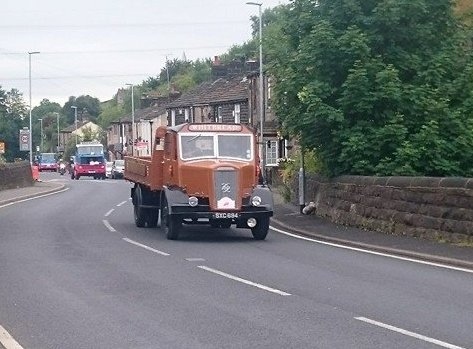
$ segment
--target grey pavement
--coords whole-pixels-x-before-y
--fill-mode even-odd
[[[464,268],[473,269],[473,247],[462,246],[417,238],[405,235],[392,235],[350,227],[335,224],[327,219],[319,217],[314,214],[304,215],[300,213],[300,207],[289,203],[284,203],[282,197],[273,189],[275,205],[271,226],[323,241],[347,245],[352,247],[372,250],[383,253],[387,253],[405,257],[425,260],[430,262],[446,264]]]
[[[275,203],[274,214],[271,220],[271,226],[280,229],[319,240],[387,253],[439,263],[447,264],[465,268],[473,269],[473,247],[461,246],[416,238],[409,236],[391,235],[338,225],[313,214],[309,215],[301,215],[299,206],[283,202],[282,197],[274,190],[274,199]],[[65,185],[59,182],[35,182],[34,186],[0,191],[0,207],[13,202],[62,190]]]

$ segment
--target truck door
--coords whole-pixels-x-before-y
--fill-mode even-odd
[[[168,132],[165,136],[164,143],[164,171],[163,175],[164,183],[168,185],[173,184],[177,184],[178,180],[177,165],[177,154],[176,133],[172,132]]]

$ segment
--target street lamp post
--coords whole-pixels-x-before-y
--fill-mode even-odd
[[[43,152],[43,120],[44,119],[40,118],[37,120],[40,121],[40,153]]]
[[[29,64],[29,147],[30,163],[32,166],[33,162],[33,158],[32,137],[32,103],[31,72],[31,55],[40,53],[39,51],[36,51],[32,52],[28,52]]]
[[[77,146],[78,141],[77,128],[77,106],[71,106],[72,109],[74,109],[75,125],[75,143]]]
[[[264,121],[264,108],[263,91],[264,87],[263,76],[263,66],[262,43],[262,3],[252,2],[246,2],[247,5],[253,5],[259,7],[259,94],[260,128],[260,140],[261,166],[261,170],[263,178],[263,182],[267,181],[266,180],[265,167],[265,161],[266,159],[263,127]]]
[[[59,153],[60,140],[59,133],[60,126],[59,125],[59,113],[56,113],[57,119],[57,145],[56,152]]]
[[[134,155],[134,149],[135,131],[135,119],[134,100],[134,85],[129,83],[125,84],[128,86],[131,86],[131,99],[132,117],[132,146],[132,155]]]

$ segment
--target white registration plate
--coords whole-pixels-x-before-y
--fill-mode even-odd
[[[89,170],[88,173],[96,173],[96,171],[94,170]]]
[[[213,218],[216,219],[230,219],[239,218],[239,213],[235,212],[217,212],[213,214]]]

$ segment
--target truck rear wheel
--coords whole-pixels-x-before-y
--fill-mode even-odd
[[[257,220],[257,225],[253,228],[251,228],[252,234],[255,240],[264,240],[266,237],[268,233],[269,227],[269,217],[265,217]]]
[[[147,216],[147,226],[148,228],[152,228],[156,227],[158,222],[159,212],[157,209],[148,209]]]
[[[142,195],[140,186],[139,185],[135,188],[134,192],[134,196],[133,200],[134,206],[134,216],[135,224],[136,226],[141,228],[145,226],[147,220],[147,216],[145,214],[145,210],[141,207],[142,205]]]
[[[161,206],[161,227],[166,236],[168,240],[177,240],[179,237],[179,231],[182,225],[182,221],[179,219],[169,214],[169,210],[168,203],[164,196]]]

